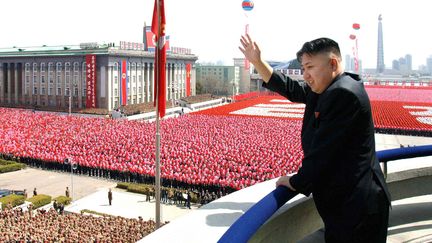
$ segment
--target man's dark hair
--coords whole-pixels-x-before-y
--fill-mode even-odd
[[[302,47],[297,53],[296,56],[297,56],[297,60],[301,63],[301,58],[303,54],[314,55],[321,53],[329,53],[329,52],[333,53],[339,57],[340,59],[341,57],[340,49],[338,43],[331,39],[322,37],[324,38],[319,38],[311,41],[305,42]]]

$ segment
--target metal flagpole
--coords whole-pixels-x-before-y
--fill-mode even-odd
[[[160,0],[157,0],[157,11],[158,25],[156,46],[155,61],[155,76],[156,83],[155,81],[156,92],[155,97],[156,95],[156,152],[155,185],[156,213],[155,217],[156,223],[156,230],[160,227],[160,173],[160,133],[159,110],[159,81],[160,74],[159,63],[160,43],[161,25],[160,4]]]

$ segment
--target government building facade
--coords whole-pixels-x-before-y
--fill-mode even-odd
[[[136,43],[122,43],[118,47],[111,43],[107,45],[99,45],[95,43],[84,43],[79,46],[36,47],[0,49],[0,106],[25,107],[38,107],[65,108],[69,107],[69,101],[74,109],[87,108],[102,108],[110,111],[124,104],[136,104],[148,102],[152,102],[154,98],[154,52],[149,52]],[[195,95],[195,64],[197,57],[189,52],[175,53],[171,52],[167,53],[166,68],[166,93],[167,100],[176,100],[191,95]]]

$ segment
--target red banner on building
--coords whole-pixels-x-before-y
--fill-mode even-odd
[[[186,95],[187,97],[191,95],[191,64],[189,63],[187,64],[186,65]]]
[[[96,102],[96,55],[86,55],[86,108],[96,108],[97,103]]]
[[[128,85],[127,65],[127,61],[126,60],[122,60],[121,67],[121,73],[120,92],[120,104],[123,106],[127,105],[128,95],[127,89]]]

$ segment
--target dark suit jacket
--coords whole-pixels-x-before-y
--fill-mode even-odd
[[[302,146],[304,153],[304,158],[301,167],[296,175],[292,176],[290,182],[297,191],[306,195],[312,193],[317,209],[325,224],[326,229],[337,230],[348,237],[361,218],[367,214],[376,212],[380,193],[384,192],[389,203],[390,198],[383,175],[376,156],[374,134],[374,126],[369,98],[358,75],[348,73],[344,73],[335,78],[326,90],[319,95],[311,91],[310,87],[303,82],[293,80],[282,74],[275,71],[268,83],[262,84],[266,88],[276,92],[292,101],[306,104],[301,135]]]

